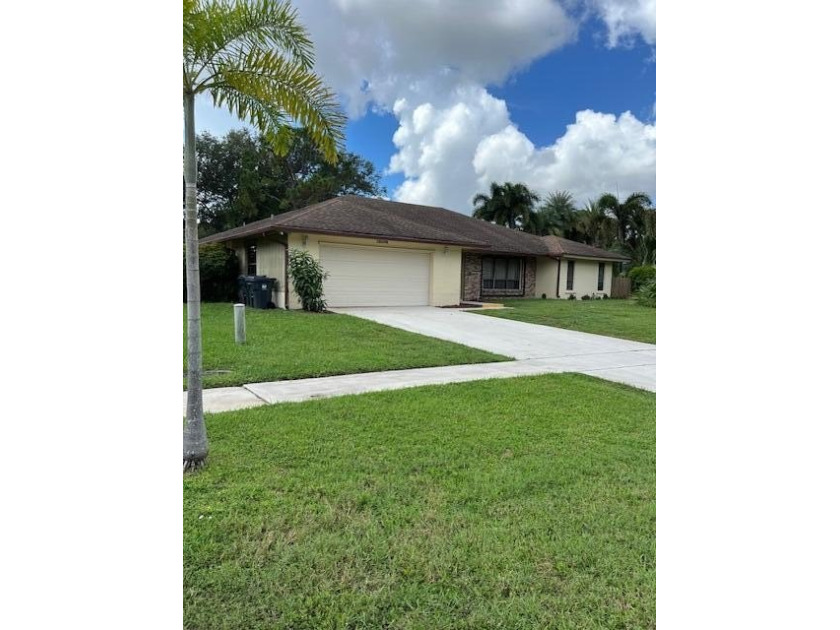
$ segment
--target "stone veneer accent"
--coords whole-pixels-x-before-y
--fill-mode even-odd
[[[482,271],[481,254],[465,253],[462,254],[462,272],[463,276],[462,285],[462,299],[468,301],[480,301],[481,297],[481,273]]]
[[[524,274],[524,290],[506,290],[502,289],[482,290],[481,285],[482,263],[483,254],[469,253],[464,252],[462,256],[462,299],[468,301],[480,301],[484,299],[503,297],[534,297],[535,293],[536,271],[536,259],[532,257],[525,257]]]
[[[536,258],[527,256],[525,266],[524,289],[524,297],[535,297],[536,270]]]

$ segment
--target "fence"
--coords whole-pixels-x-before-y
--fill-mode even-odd
[[[610,296],[612,298],[629,298],[631,291],[631,279],[627,277],[614,277],[612,280],[612,284]]]

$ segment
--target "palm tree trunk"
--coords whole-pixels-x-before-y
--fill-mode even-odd
[[[184,147],[184,174],[186,193],[185,225],[186,239],[187,328],[188,364],[188,379],[187,412],[183,435],[183,464],[185,470],[202,467],[208,452],[208,444],[203,412],[202,389],[202,358],[200,308],[200,284],[198,250],[196,189],[197,175],[194,112],[194,93],[184,93],[185,142]]]

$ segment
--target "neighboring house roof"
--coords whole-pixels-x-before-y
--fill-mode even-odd
[[[201,240],[201,244],[242,239],[276,231],[314,233],[451,245],[489,253],[555,256],[547,239],[557,237],[541,237],[469,217],[447,209],[350,195],[344,195],[311,206],[281,214],[207,237]],[[602,255],[584,254],[579,255],[615,260],[625,259],[617,254],[577,244]],[[566,243],[575,243],[564,239],[558,239]]]
[[[620,261],[628,261],[631,259],[619,253],[605,250],[571,240],[556,236],[544,236],[543,239],[549,250],[549,255],[557,257],[562,256],[579,257]]]

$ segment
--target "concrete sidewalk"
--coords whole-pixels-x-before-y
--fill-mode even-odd
[[[206,413],[214,413],[283,402],[300,402],[308,400],[429,385],[472,381],[476,380],[568,372],[583,373],[655,392],[655,350],[644,349],[552,358],[543,358],[493,363],[462,365],[365,373],[327,377],[249,384],[239,387],[208,389],[203,392],[204,409]],[[186,406],[186,392],[184,398],[184,414]]]

